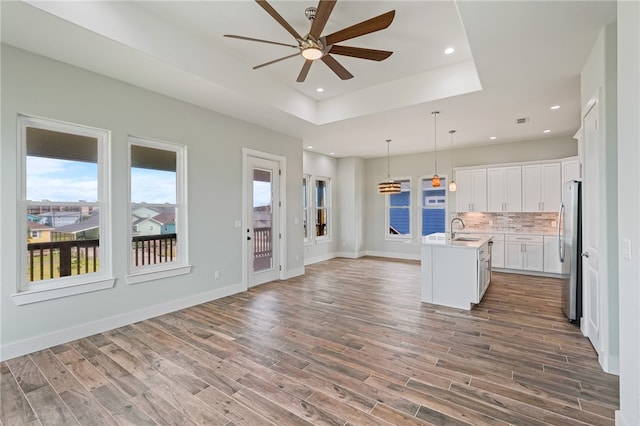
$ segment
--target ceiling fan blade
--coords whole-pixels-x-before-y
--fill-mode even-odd
[[[328,53],[334,54],[353,57],[363,59],[378,61],[384,60],[390,56],[394,52],[388,51],[365,48],[353,47],[347,46],[333,45]]]
[[[318,4],[316,14],[313,20],[309,34],[313,36],[315,39],[319,39],[324,28],[328,20],[335,5],[336,0],[320,0]]]
[[[299,46],[283,43],[266,40],[253,38],[249,37],[235,35],[231,35],[225,34],[224,37],[232,38],[236,39],[252,41],[284,46],[291,47],[299,49]]]
[[[395,14],[395,9],[386,13],[338,31],[326,36],[325,39],[326,45],[330,45],[377,31],[387,28],[393,21]]]
[[[273,60],[266,63],[261,64],[253,67],[254,70],[269,65],[294,57],[299,56],[299,53],[295,53],[295,54],[290,55]]]
[[[331,55],[327,54],[320,59],[341,79],[346,80],[354,77],[349,71],[348,71],[336,60]]]
[[[261,7],[279,23],[283,27],[297,40],[303,39],[297,32],[266,0],[255,0]]]
[[[306,60],[298,76],[296,81],[302,83],[300,82],[304,82],[306,78],[311,66],[313,62],[313,60]]]

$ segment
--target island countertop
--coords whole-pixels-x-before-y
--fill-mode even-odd
[[[473,234],[462,234],[452,239],[448,233],[437,233],[435,234],[431,234],[423,237],[422,244],[427,245],[434,245],[448,247],[478,249],[484,244],[492,239],[491,235]]]

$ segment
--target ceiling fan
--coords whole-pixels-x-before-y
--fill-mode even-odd
[[[319,59],[323,62],[342,80],[350,79],[354,76],[331,55],[340,55],[376,61],[382,61],[389,57],[393,52],[389,51],[339,45],[335,44],[344,41],[387,28],[393,21],[395,14],[395,10],[393,10],[325,36],[321,35],[335,5],[336,0],[320,0],[317,7],[310,7],[305,10],[305,14],[312,23],[308,35],[302,36],[265,0],[255,0],[260,6],[294,37],[298,45],[289,44],[237,35],[223,35],[225,37],[284,46],[295,48],[298,52],[252,67],[256,69],[301,55],[305,60],[296,82],[304,82],[312,64],[315,60]]]

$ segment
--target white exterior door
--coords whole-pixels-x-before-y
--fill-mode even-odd
[[[280,225],[280,166],[278,162],[269,159],[247,156],[245,165],[245,218],[244,237],[246,244],[246,252],[247,285],[250,287],[279,279],[281,270],[280,255],[280,240],[281,236]]]
[[[583,205],[583,281],[582,285],[583,291],[583,316],[582,331],[591,341],[598,352],[601,347],[601,328],[602,318],[601,293],[598,262],[599,255],[600,205],[600,185],[601,173],[600,166],[601,156],[602,136],[599,126],[599,103],[596,102],[584,117],[583,124],[584,150],[585,159],[584,164]]]

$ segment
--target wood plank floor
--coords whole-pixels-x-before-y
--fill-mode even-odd
[[[614,412],[618,407],[618,378],[601,372],[594,350],[576,327],[565,320],[559,306],[560,292],[558,280],[496,273],[483,301],[470,312],[420,303],[419,262],[366,258],[354,260],[336,259],[306,267],[306,276],[260,286],[250,291],[47,349],[1,363],[1,425],[92,425],[103,424],[166,425],[427,425],[585,425],[614,425]]]

